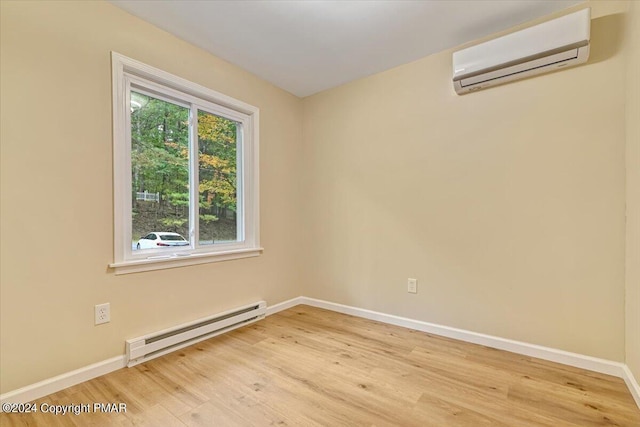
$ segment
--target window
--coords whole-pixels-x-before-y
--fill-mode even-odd
[[[109,265],[119,274],[166,268],[259,255],[262,249],[259,245],[258,167],[258,109],[234,99],[118,54],[112,53],[114,144],[114,263]]]

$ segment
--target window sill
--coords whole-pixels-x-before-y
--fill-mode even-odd
[[[208,253],[198,253],[185,256],[175,256],[163,258],[144,259],[118,262],[109,264],[109,267],[114,270],[116,275],[135,273],[156,270],[173,268],[208,263],[225,261],[229,260],[259,256],[262,252],[264,248],[249,248],[222,252]]]

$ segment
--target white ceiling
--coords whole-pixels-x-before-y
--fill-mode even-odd
[[[582,2],[583,0],[441,0],[404,1],[400,0],[356,1],[303,0],[291,1],[221,1],[165,0],[161,1],[111,0],[113,4],[282,88],[298,96],[303,97],[343,84],[506,29]]]

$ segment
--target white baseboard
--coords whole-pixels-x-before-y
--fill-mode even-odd
[[[285,310],[300,304],[305,304],[305,298],[300,296],[286,301],[281,302],[277,304],[267,307],[266,316],[269,316]]]
[[[502,350],[602,373],[622,378],[625,382],[637,404],[640,408],[640,386],[626,364],[517,341],[431,323],[373,311],[317,299],[300,296],[268,307],[266,312],[268,316],[301,304],[312,306],[416,330]],[[125,367],[125,356],[122,355],[75,370],[25,387],[0,395],[0,403],[20,403],[29,402],[80,383]]]
[[[71,371],[0,395],[0,403],[26,403],[64,389],[106,374],[125,367],[125,356],[118,356]]]

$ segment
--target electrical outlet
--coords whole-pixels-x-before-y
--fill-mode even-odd
[[[97,325],[110,322],[110,303],[100,304],[95,306],[95,325]]]
[[[417,293],[417,279],[409,278],[407,284],[408,286],[407,291],[410,293]]]

